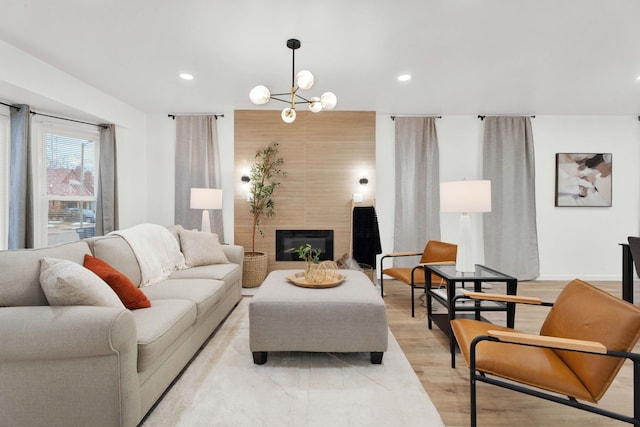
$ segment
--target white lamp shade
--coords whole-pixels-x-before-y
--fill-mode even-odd
[[[465,180],[461,181],[446,182],[440,184],[440,208],[442,212],[456,212],[460,213],[481,212],[491,212],[491,182],[488,180]]]
[[[310,100],[309,107],[310,111],[314,112],[315,113],[320,112],[323,108],[319,97],[311,97]]]
[[[222,199],[223,189],[197,188],[192,188],[191,190],[190,207],[193,209],[222,209]]]
[[[326,92],[321,95],[320,100],[321,103],[324,110],[329,110],[333,109],[336,105],[337,103],[337,99],[336,95],[331,92]]]
[[[257,105],[264,104],[269,101],[270,97],[270,92],[268,88],[262,85],[258,85],[251,90],[249,95],[251,102]]]
[[[310,71],[306,70],[301,70],[297,75],[296,80],[297,84],[300,89],[307,90],[311,88],[313,86],[314,82],[314,77],[312,73]]]
[[[296,117],[296,113],[295,109],[290,108],[286,108],[282,110],[281,116],[282,120],[286,123],[291,123],[295,121]]]

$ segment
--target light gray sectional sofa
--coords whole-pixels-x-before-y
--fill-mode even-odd
[[[42,258],[60,258],[82,264],[86,253],[105,261],[128,277],[136,285],[140,285],[141,273],[136,257],[127,241],[119,236],[106,236],[43,249],[0,251],[0,425],[20,426],[136,426],[144,416],[241,298],[243,247],[224,244],[223,249],[230,263],[206,265],[174,271],[170,277],[156,284],[140,288],[151,302],[151,307],[135,310],[107,307],[85,306],[49,306],[40,285],[40,262]]]

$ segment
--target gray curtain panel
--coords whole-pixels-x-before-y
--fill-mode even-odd
[[[29,105],[17,105],[10,109],[11,144],[9,194],[9,218],[8,249],[34,248],[33,194],[32,186],[33,178],[30,150],[31,118]]]
[[[202,209],[190,209],[190,188],[221,188],[220,168],[216,120],[215,115],[194,115],[192,116],[176,116],[175,196],[175,223],[181,225],[187,229],[201,229],[202,217]],[[211,231],[218,235],[220,242],[224,242],[222,210],[210,210]]]
[[[522,280],[532,280],[539,276],[539,259],[536,220],[534,144],[530,117],[516,117],[496,116],[484,118],[483,177],[491,181],[492,193],[492,212],[483,214],[485,264],[491,267]]]
[[[422,251],[428,240],[440,240],[439,175],[439,150],[435,123],[436,119],[432,117],[395,117],[395,197],[394,246],[394,252],[415,251]],[[394,267],[410,267],[415,265],[418,260],[411,258],[394,259]]]
[[[103,125],[100,131],[99,156],[99,170],[96,215],[96,235],[104,235],[119,228],[118,219],[117,165],[115,126],[114,124]]]

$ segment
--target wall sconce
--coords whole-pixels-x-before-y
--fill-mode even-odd
[[[367,177],[363,176],[364,177],[360,178],[359,183],[363,187],[367,185],[368,183],[369,182]]]
[[[250,177],[247,175],[242,175],[241,179],[242,183],[247,184],[250,182]]]

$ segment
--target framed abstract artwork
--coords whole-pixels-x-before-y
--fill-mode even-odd
[[[612,153],[556,153],[556,175],[555,206],[560,207],[612,207]]]

